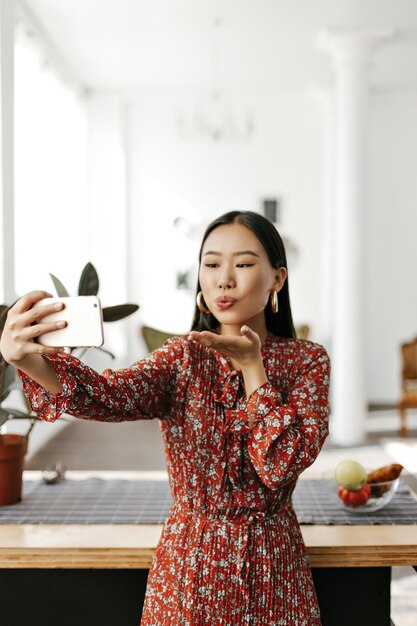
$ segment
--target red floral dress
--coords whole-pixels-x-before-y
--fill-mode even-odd
[[[159,418],[165,446],[168,475],[174,503],[170,510],[150,569],[141,626],[320,626],[320,613],[303,538],[290,500],[298,477],[316,458],[328,433],[328,395],[330,368],[329,359],[323,347],[310,341],[282,338],[269,334],[261,349],[268,381],[246,398],[242,373],[234,369],[229,358],[214,350],[189,341],[186,335],[171,338],[161,347],[130,367],[114,371],[107,369],[101,375],[72,356],[64,353],[45,356],[52,364],[63,387],[63,394],[52,395],[21,371],[24,390],[36,414],[46,421],[54,421],[64,412],[83,418],[109,422]]]

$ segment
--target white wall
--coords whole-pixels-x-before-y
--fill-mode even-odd
[[[89,208],[86,224],[89,243],[89,258],[85,260],[92,262],[100,278],[99,294],[103,308],[127,303],[129,262],[127,241],[128,235],[127,176],[127,162],[125,132],[125,109],[122,100],[109,96],[97,96],[92,95],[88,101],[89,141],[88,192]],[[96,350],[89,351],[86,361],[98,370],[109,368],[114,369],[126,365],[128,337],[128,319],[104,324],[105,348],[116,356],[115,360]]]
[[[128,260],[126,298],[141,305],[140,311],[120,325],[118,332],[128,333],[127,347],[119,352],[118,364],[102,363],[103,367],[126,365],[145,355],[146,349],[139,335],[140,324],[149,324],[164,330],[180,333],[189,331],[194,307],[194,294],[199,242],[183,240],[171,225],[178,215],[202,221],[201,230],[218,215],[232,209],[260,210],[260,198],[277,195],[284,202],[279,230],[299,247],[299,256],[290,268],[291,299],[296,323],[310,323],[312,339],[324,343],[331,353],[329,319],[322,305],[325,294],[322,254],[325,245],[324,130],[325,117],[312,97],[302,94],[236,95],[230,102],[239,110],[253,109],[258,126],[252,143],[212,144],[199,140],[185,141],[178,136],[175,121],[179,106],[192,101],[192,94],[167,90],[146,90],[129,100],[124,127],[115,113],[121,105],[116,96],[110,107],[108,97],[96,97],[95,111],[99,105],[102,130],[113,128],[111,146],[121,128],[127,129],[125,198],[128,215],[125,223],[116,200],[102,204],[104,236],[100,263],[104,284],[114,281],[118,300],[123,299],[123,290],[112,267],[123,271],[120,220],[127,228]],[[417,224],[416,202],[417,198],[417,94],[385,94],[378,92],[372,97],[370,130],[368,205],[364,220],[368,250],[366,267],[367,299],[363,304],[367,315],[364,353],[368,366],[368,401],[373,402],[397,402],[400,386],[399,343],[417,335],[417,294],[414,288],[414,276],[417,265],[417,248],[414,241]],[[195,264],[191,293],[175,289],[175,270],[186,268],[188,264]],[[120,171],[97,167],[95,185],[120,180]],[[95,160],[98,156],[97,145],[91,153]],[[109,233],[119,242],[111,245]],[[100,133],[95,121],[96,141]]]
[[[324,245],[323,120],[316,103],[308,96],[283,94],[253,97],[236,96],[234,106],[254,109],[257,122],[257,130],[252,144],[214,145],[195,140],[187,142],[178,138],[173,121],[175,108],[181,100],[177,94],[148,92],[130,105],[129,134],[131,165],[131,265],[135,272],[131,295],[133,300],[141,303],[141,320],[164,329],[185,333],[189,328],[193,306],[193,298],[175,290],[175,263],[178,256],[178,242],[169,226],[177,214],[201,216],[205,224],[224,211],[235,209],[259,210],[261,196],[276,195],[283,198],[281,233],[293,238],[301,253],[290,274],[291,298],[296,322],[309,322],[313,340],[325,343],[329,334],[323,326],[321,251]],[[417,227],[417,94],[389,95],[377,93],[372,98],[369,156],[369,195],[368,214],[363,217],[369,243],[366,268],[369,299],[364,303],[367,313],[367,343],[363,349],[368,365],[368,399],[372,402],[397,402],[400,386],[400,362],[399,343],[417,335],[417,293],[414,288],[417,248],[414,241]],[[162,248],[157,245],[162,232],[167,236]],[[137,347],[133,342],[130,357],[134,358]],[[147,233],[139,246],[141,232]],[[188,253],[198,252],[198,245]]]
[[[48,273],[56,274],[73,296],[76,292],[79,276],[89,254],[88,231],[86,227],[87,199],[87,121],[85,111],[85,103],[63,79],[56,70],[45,63],[39,48],[35,46],[18,30],[16,35],[15,56],[15,216],[15,289],[19,297],[28,291],[42,289],[50,291],[54,288]]]
[[[190,296],[175,289],[175,268],[186,263],[185,254],[189,255],[190,262],[197,261],[198,245],[188,244],[178,238],[171,226],[175,216],[182,215],[203,220],[205,225],[224,212],[235,209],[260,210],[262,197],[282,197],[282,219],[279,229],[282,234],[291,238],[300,250],[299,258],[290,270],[291,295],[295,321],[311,323],[313,338],[318,327],[319,308],[321,244],[320,236],[323,229],[321,205],[322,117],[315,101],[308,95],[286,94],[260,94],[252,97],[238,93],[228,99],[237,111],[254,110],[257,127],[253,139],[250,143],[216,144],[201,140],[184,140],[178,135],[175,124],[176,114],[181,106],[193,105],[193,94],[163,90],[142,92],[130,105],[129,123],[131,238],[131,266],[135,272],[135,279],[131,285],[131,297],[141,304],[142,321],[162,329],[183,332],[189,331],[193,310],[194,281]],[[139,347],[132,344],[133,352]]]

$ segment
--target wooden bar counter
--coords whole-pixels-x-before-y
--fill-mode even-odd
[[[321,609],[323,626],[344,626],[352,616],[342,617],[340,612],[345,592],[344,586],[348,583],[350,597],[355,590],[367,589],[361,610],[355,614],[355,625],[389,626],[390,600],[389,586],[392,566],[417,566],[417,524],[412,526],[348,525],[300,525],[312,569]],[[19,569],[27,573],[31,571],[62,570],[76,570],[78,577],[83,570],[142,571],[142,601],[146,586],[146,578],[162,529],[162,525],[141,525],[108,524],[104,525],[30,524],[5,525],[0,523],[0,586],[7,577],[7,571],[13,570],[16,577]],[[67,471],[67,479],[78,479],[93,477],[108,479],[138,479],[167,480],[166,472],[75,472]],[[25,479],[40,479],[40,472],[25,472]],[[305,471],[300,478],[317,478],[312,471]],[[137,618],[133,621],[125,620],[119,624],[139,624]],[[43,614],[42,626],[49,623]],[[102,617],[94,623],[106,624]],[[20,621],[15,621],[12,626],[20,626]],[[346,603],[342,611],[346,615]]]
[[[161,534],[162,525],[39,525],[26,525],[0,525],[0,568],[149,568],[153,554]],[[306,545],[311,567],[369,567],[416,565],[417,561],[417,526],[319,526],[301,525],[302,534]]]
[[[149,568],[162,531],[162,525],[141,525],[108,524],[102,525],[82,524],[78,525],[56,524],[28,524],[0,525],[0,568],[124,568]],[[300,525],[309,557],[311,567],[370,567],[416,565],[417,561],[417,524],[396,526],[364,525]],[[79,472],[66,472],[69,479],[81,479],[93,476],[103,478],[166,480],[166,472]],[[41,474],[33,471],[25,473],[25,478],[38,479]],[[314,477],[311,473],[304,472],[300,479]]]

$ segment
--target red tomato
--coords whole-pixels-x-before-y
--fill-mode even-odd
[[[354,507],[362,505],[366,503],[370,497],[371,493],[371,487],[367,482],[360,490],[356,491],[350,490],[341,486],[338,489],[338,494],[344,503],[349,506]]]

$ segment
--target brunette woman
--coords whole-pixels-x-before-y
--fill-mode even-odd
[[[84,419],[113,422],[159,418],[165,446],[167,467],[174,504],[170,510],[150,569],[141,626],[320,626],[320,613],[304,543],[290,499],[300,473],[314,462],[328,434],[328,395],[330,368],[328,355],[321,345],[295,337],[289,298],[286,256],[282,241],[274,225],[257,213],[232,211],[218,218],[209,225],[201,243],[195,315],[190,334],[172,337],[160,348],[125,369],[100,374],[62,350],[42,347],[34,338],[57,327],[42,323],[39,312],[31,311],[32,304],[48,295],[43,292],[32,292],[22,297],[10,310],[0,345],[4,357],[18,368],[26,394],[37,416],[52,422],[65,412]]]

